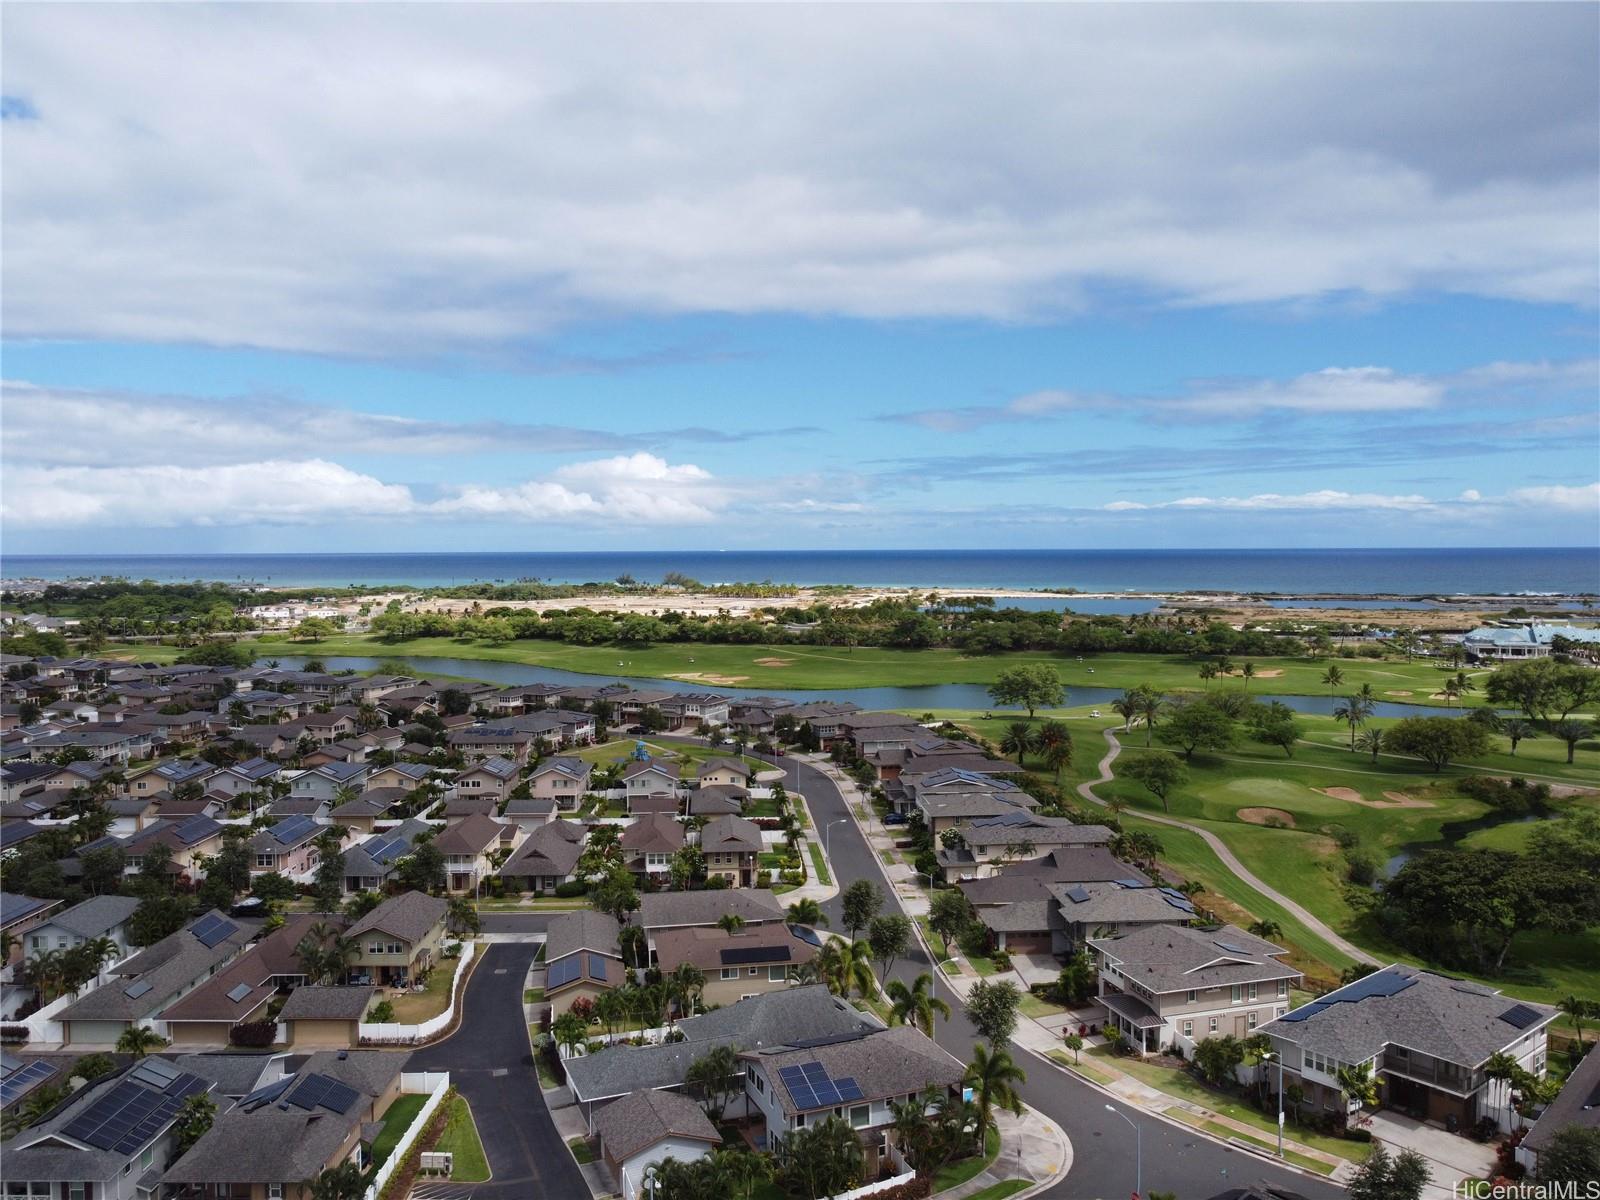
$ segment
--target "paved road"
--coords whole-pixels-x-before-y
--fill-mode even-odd
[[[528,1047],[522,1007],[522,985],[536,948],[533,944],[490,944],[466,989],[464,1018],[457,1032],[443,1042],[415,1051],[409,1065],[414,1070],[448,1070],[455,1088],[469,1101],[493,1173],[491,1182],[470,1186],[471,1197],[525,1200],[540,1197],[578,1200],[591,1194],[577,1166],[557,1132],[541,1092]]]
[[[552,914],[544,913],[526,913],[492,912],[486,911],[481,914],[482,932],[499,934],[520,933],[545,934]]]
[[[1016,1054],[1030,1077],[1022,1092],[1025,1100],[1062,1126],[1072,1143],[1074,1160],[1067,1177],[1043,1195],[1053,1200],[1089,1200],[1130,1195],[1134,1186],[1135,1135],[1125,1122],[1105,1110],[1106,1094],[1020,1050]],[[1232,1150],[1188,1132],[1183,1127],[1119,1104],[1141,1130],[1144,1189],[1173,1191],[1184,1200],[1199,1200],[1227,1188],[1265,1181],[1317,1200],[1334,1200],[1345,1193],[1331,1184],[1280,1168],[1247,1152]],[[809,764],[788,757],[773,764],[786,767],[786,787],[805,795],[819,828],[848,814],[842,793],[827,775]],[[892,898],[894,891],[854,820],[834,828],[830,849],[835,877],[846,880],[871,878]],[[952,1007],[953,1019],[937,1023],[938,1043],[965,1062],[977,1035],[960,1009],[959,998],[935,975],[939,995]],[[919,947],[893,974],[909,979],[932,968]],[[822,905],[836,929],[842,927],[838,898]]]
[[[1225,843],[1212,832],[1167,816],[1141,811],[1137,815],[1142,819],[1186,830],[1198,834],[1216,854],[1226,868],[1261,894],[1278,903],[1326,941],[1358,962],[1371,962],[1371,955],[1345,939],[1309,910],[1266,884],[1244,866]],[[1112,765],[1122,749],[1111,729],[1105,729],[1104,736],[1109,749],[1098,765],[1098,778],[1078,785],[1077,791],[1080,796],[1101,807],[1106,807],[1105,802],[1092,789],[1112,779]]]

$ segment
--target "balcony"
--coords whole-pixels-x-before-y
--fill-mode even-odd
[[[1382,1072],[1398,1075],[1458,1095],[1469,1095],[1477,1085],[1472,1072],[1452,1063],[1416,1053],[1387,1051],[1380,1057],[1379,1067]]]

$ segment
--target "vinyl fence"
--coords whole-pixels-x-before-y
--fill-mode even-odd
[[[363,1200],[376,1200],[390,1179],[403,1162],[443,1102],[450,1086],[449,1073],[415,1073],[432,1076],[436,1081],[428,1093],[428,1097],[417,1115],[406,1129],[383,1164],[378,1168],[371,1183],[364,1194]],[[421,1090],[406,1086],[407,1076],[415,1077],[413,1073],[403,1073],[402,1078],[402,1091],[413,1093]]]
[[[364,1045],[402,1045],[420,1042],[449,1027],[453,1021],[457,1007],[461,1002],[468,967],[474,956],[477,946],[471,941],[463,942],[452,984],[452,992],[450,1002],[442,1013],[419,1024],[375,1023],[359,1023],[358,1030],[360,1043]]]

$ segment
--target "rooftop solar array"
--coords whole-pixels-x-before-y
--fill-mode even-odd
[[[605,956],[590,951],[587,955],[589,972],[592,977],[599,979],[606,979],[607,968]]]
[[[193,926],[191,933],[208,948],[213,948],[237,932],[239,927],[229,920],[215,913],[205,916]]]
[[[1293,1010],[1280,1019],[1286,1021],[1302,1021],[1338,1003],[1354,1003],[1374,997],[1390,997],[1415,984],[1414,979],[1390,970],[1376,972],[1338,990],[1327,997]]]
[[[148,1144],[175,1118],[188,1095],[206,1090],[205,1081],[193,1075],[179,1074],[163,1089],[140,1085],[130,1074],[60,1131],[67,1137],[99,1149],[121,1154],[132,1154]]]
[[[361,1094],[339,1081],[320,1074],[312,1074],[305,1077],[280,1106],[292,1105],[308,1111],[319,1106],[332,1112],[346,1114]]]
[[[1088,891],[1080,885],[1074,885],[1065,889],[1065,893],[1070,900],[1075,903],[1082,903],[1087,901],[1090,897]]]
[[[272,827],[270,831],[279,842],[286,845],[292,844],[316,829],[317,823],[313,818],[303,815],[296,815],[284,819]]]
[[[581,967],[579,956],[573,955],[558,960],[548,966],[546,978],[546,989],[563,986],[577,979],[581,973]]]
[[[220,824],[208,816],[198,815],[186,818],[173,829],[174,834],[186,845],[192,845],[220,829]]]
[[[748,947],[730,947],[721,949],[719,953],[721,962],[727,965],[785,962],[790,958],[789,948],[784,946],[752,946]]]
[[[245,1097],[240,1103],[247,1112],[277,1100],[295,1081],[294,1076],[286,1076],[278,1080],[258,1088]]]
[[[155,1057],[146,1057],[130,1070],[128,1077],[158,1089],[165,1089],[178,1079],[182,1072],[166,1060]]]
[[[56,1067],[46,1061],[35,1061],[8,1071],[0,1082],[0,1107],[8,1106],[57,1072]]]
[[[836,1080],[830,1078],[824,1065],[813,1062],[780,1068],[779,1076],[799,1109],[804,1110],[827,1107],[858,1101],[865,1097],[854,1077],[842,1077]]]
[[[1537,1010],[1523,1004],[1517,1004],[1499,1015],[1499,1019],[1520,1030],[1525,1029],[1539,1021],[1541,1017]]]
[[[1252,952],[1244,948],[1229,942],[1215,941],[1214,944],[1225,952],[1232,954],[1248,955]]]
[[[408,838],[377,835],[362,847],[373,861],[381,865],[387,865],[395,859],[409,853],[410,847]]]

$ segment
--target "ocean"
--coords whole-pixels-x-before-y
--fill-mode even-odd
[[[204,580],[300,587],[392,584],[422,586],[527,580],[561,583],[608,581],[626,573],[645,583],[675,571],[706,583],[770,580],[783,583],[962,588],[1075,589],[1086,592],[1197,591],[1371,595],[1600,593],[1600,551],[1590,548],[1147,550],[839,550],[172,555],[8,555],[0,560],[0,575],[7,579],[117,576],[166,582]]]

